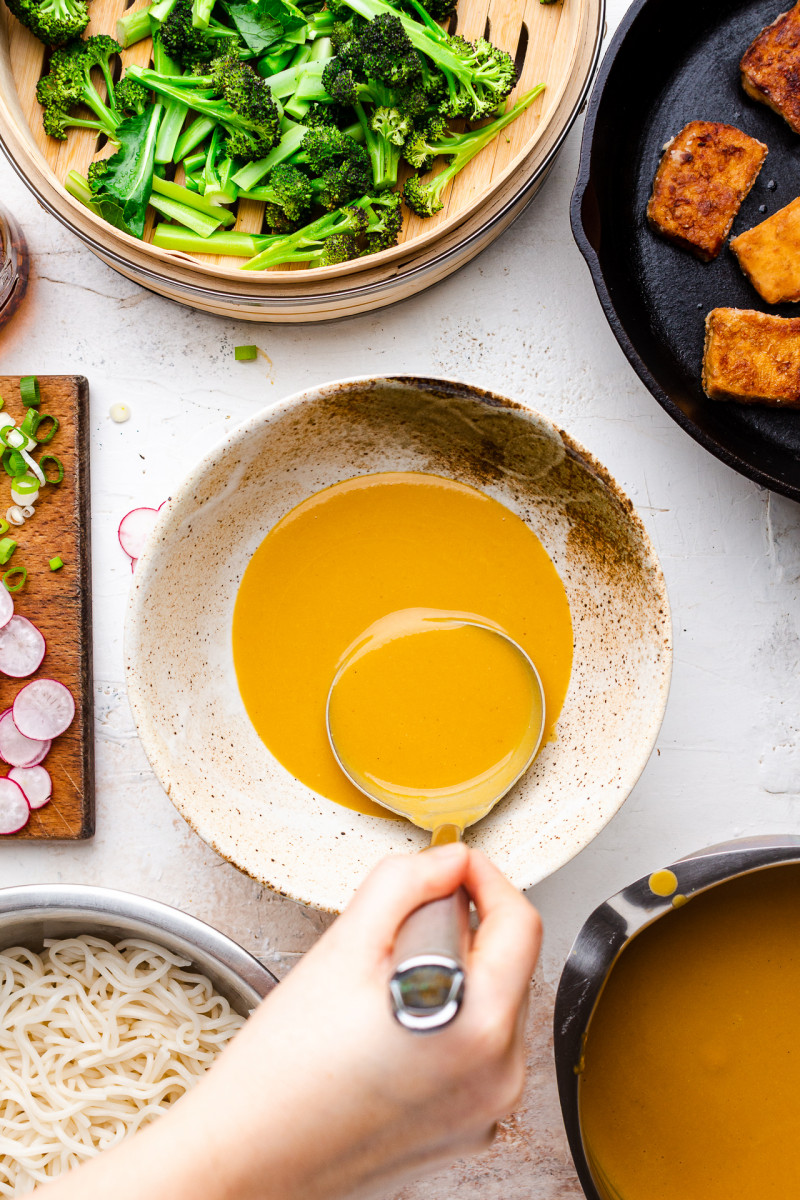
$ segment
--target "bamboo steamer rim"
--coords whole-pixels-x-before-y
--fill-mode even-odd
[[[249,273],[239,267],[202,263],[187,255],[160,249],[112,227],[74,200],[67,192],[35,144],[15,89],[0,90],[0,144],[12,165],[47,210],[81,238],[101,259],[161,291],[165,283],[224,304],[228,299],[262,301],[265,295],[285,295],[289,304],[301,299],[364,292],[384,280],[427,269],[431,258],[448,258],[485,231],[487,223],[499,221],[505,209],[533,186],[547,170],[585,100],[599,57],[605,14],[605,0],[563,0],[571,6],[578,6],[582,22],[572,50],[569,72],[565,72],[558,91],[538,125],[533,138],[491,183],[490,190],[428,234],[419,235],[384,252],[331,267]],[[12,80],[7,19],[0,20],[0,80]]]

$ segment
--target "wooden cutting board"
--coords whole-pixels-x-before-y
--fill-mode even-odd
[[[94,834],[94,758],[91,606],[89,437],[89,396],[87,379],[79,376],[39,376],[42,400],[38,411],[56,416],[60,426],[50,443],[34,457],[48,452],[57,456],[65,466],[62,484],[42,487],[33,517],[5,534],[19,543],[7,568],[25,566],[29,575],[23,589],[14,594],[15,611],[31,620],[46,638],[47,650],[40,668],[26,680],[13,680],[0,674],[0,709],[9,707],[18,691],[31,679],[51,676],[67,686],[75,699],[76,715],[71,727],[55,741],[44,763],[53,781],[53,798],[42,809],[33,811],[28,825],[13,837],[20,840],[85,839]],[[19,425],[24,415],[17,376],[0,376],[0,392],[6,409]],[[4,517],[11,501],[9,476],[0,467],[0,517]],[[50,571],[49,560],[58,555],[65,564],[59,571]]]

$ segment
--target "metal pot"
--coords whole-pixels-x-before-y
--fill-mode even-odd
[[[776,835],[736,840],[708,847],[632,884],[599,906],[585,922],[570,952],[559,983],[554,1012],[554,1053],[562,1113],[576,1170],[588,1200],[610,1200],[599,1188],[586,1153],[581,1131],[578,1102],[578,1069],[588,1026],[597,1000],[614,964],[624,947],[647,926],[671,913],[684,900],[738,876],[800,860],[800,836]],[[673,889],[667,873],[672,872],[675,885]],[[657,895],[653,887],[670,894]]]
[[[45,939],[92,935],[116,942],[128,937],[145,938],[189,959],[195,968],[208,976],[217,992],[228,1000],[234,1010],[246,1017],[277,982],[276,978],[250,954],[225,935],[199,920],[165,904],[128,893],[92,886],[72,884],[37,884],[0,889],[0,949],[20,944],[39,952]]]

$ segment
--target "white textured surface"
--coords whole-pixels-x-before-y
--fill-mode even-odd
[[[737,476],[698,447],[658,407],[631,371],[608,328],[568,225],[568,201],[577,166],[580,130],[575,128],[541,193],[510,231],[467,268],[434,289],[383,313],[325,327],[261,327],[200,315],[151,295],[104,266],[39,208],[5,162],[0,165],[0,195],[22,222],[35,260],[31,289],[14,322],[0,333],[2,372],[83,372],[91,385],[98,831],[95,841],[79,846],[0,844],[1,883],[64,880],[115,885],[176,904],[222,928],[279,971],[311,944],[326,920],[266,893],[208,850],[180,819],[149,770],[132,725],[122,682],[122,620],[131,571],[115,540],[120,515],[135,504],[158,504],[200,455],[229,428],[272,400],[328,379],[382,371],[454,374],[529,403],[562,425],[601,459],[638,506],[662,559],[674,612],[675,658],[671,699],[656,753],[622,812],[589,848],[532,894],[547,922],[543,980],[534,997],[538,1018],[532,1022],[535,1085],[519,1129],[511,1123],[491,1155],[403,1193],[404,1200],[481,1196],[480,1200],[577,1196],[560,1138],[546,1047],[546,998],[582,919],[608,894],[648,870],[708,843],[749,832],[800,830],[800,507]],[[256,342],[272,362],[234,363],[233,346]],[[131,421],[116,426],[108,416],[115,401],[130,405]],[[611,27],[625,9],[624,0],[611,0]]]

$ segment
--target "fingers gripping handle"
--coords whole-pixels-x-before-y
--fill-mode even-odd
[[[416,1032],[432,1032],[449,1024],[458,1013],[463,998],[465,979],[465,958],[469,928],[469,902],[465,889],[459,888],[453,895],[424,905],[413,912],[402,926],[397,937],[395,967],[390,983],[390,993],[394,1015],[404,1027]]]

